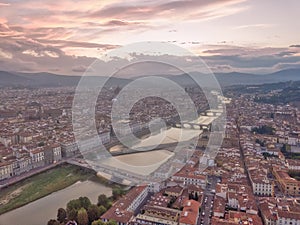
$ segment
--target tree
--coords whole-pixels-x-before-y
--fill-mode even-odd
[[[172,196],[167,206],[168,208],[172,208],[170,207],[175,203],[176,199],[176,198]]]
[[[67,218],[70,220],[76,220],[77,218],[77,210],[73,208],[71,209],[67,209]]]
[[[112,193],[114,201],[115,200],[116,200],[124,194],[126,192],[121,188],[113,188]]]
[[[109,207],[110,202],[106,195],[102,194],[98,196],[98,201],[97,205],[100,206],[102,205],[103,206],[106,208],[110,208]]]
[[[254,134],[254,132],[259,134],[263,134],[272,135],[275,133],[275,129],[273,127],[265,125],[258,127],[251,128],[253,129],[251,130]]]
[[[99,219],[99,220],[92,222],[92,225],[105,225],[106,223]]]
[[[79,199],[75,199],[68,202],[67,205],[67,211],[66,209],[68,219],[72,220],[76,220],[77,212],[79,209],[83,208],[87,210],[88,208],[91,204],[90,200],[86,197],[80,197]]]
[[[52,219],[48,221],[47,225],[60,225],[60,223],[56,220]]]
[[[65,209],[61,208],[59,208],[57,214],[57,219],[60,223],[64,222],[67,216],[67,213]]]
[[[38,145],[38,147],[41,147],[45,145],[44,142],[39,142]]]
[[[100,214],[100,216],[104,214],[107,210],[104,206],[100,205],[102,206],[99,206]]]
[[[87,210],[89,207],[90,205],[91,207],[91,202],[89,198],[85,197],[80,197],[79,199],[81,207],[82,207]]]
[[[116,221],[112,220],[111,220],[107,222],[106,221],[106,225],[118,225]]]
[[[78,225],[87,225],[89,224],[89,220],[87,212],[85,208],[81,208],[78,212],[77,215],[77,219]]]
[[[73,209],[77,210],[81,208],[81,204],[79,200],[80,199],[76,199],[69,201],[67,204],[67,212]]]
[[[81,208],[85,208],[87,210],[88,208],[91,204],[91,202],[89,198],[85,197],[79,197],[79,199],[75,199],[68,202],[67,206],[67,210],[74,209],[79,210]]]
[[[284,144],[281,149],[282,153],[285,153],[290,152],[291,149],[289,145],[288,144]]]
[[[198,192],[195,192],[195,200],[198,201],[199,199]]]
[[[101,212],[97,205],[91,205],[88,209],[88,211],[87,212],[90,223],[91,223],[96,220],[98,220],[101,215]]]

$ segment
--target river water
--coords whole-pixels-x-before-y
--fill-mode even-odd
[[[112,189],[94,181],[85,181],[83,182],[78,182],[75,184],[64,189],[19,208],[11,211],[0,216],[0,225],[46,225],[48,220],[56,218],[57,209],[61,207],[65,208],[67,203],[71,200],[82,196],[86,196],[95,204],[97,200],[97,197],[101,194],[111,195]],[[145,174],[152,170],[154,170],[161,164],[154,164],[158,159],[164,161],[171,157],[173,153],[166,150],[155,151],[119,156],[108,162],[108,165],[122,168],[123,163],[128,169],[129,165],[139,167],[139,171],[141,174]],[[185,141],[201,134],[202,130],[195,130],[171,128],[156,135],[146,138],[139,143],[135,147],[141,147],[159,143],[164,144],[175,143],[179,141]],[[202,117],[200,122],[209,124],[215,118],[207,117]],[[123,146],[115,146],[111,151],[119,151]],[[142,170],[140,166],[146,166],[145,171]],[[149,169],[147,166],[154,167]]]
[[[93,203],[97,203],[97,199],[100,194],[104,194],[111,197],[112,189],[96,182],[87,180],[89,181],[78,182],[64,189],[51,194],[17,209],[11,211],[0,216],[0,225],[46,225],[50,219],[56,219],[57,209],[61,207],[65,208],[67,203],[71,200],[84,196],[88,197]]]
[[[150,174],[158,168],[170,158],[175,154],[167,149],[159,149],[161,150],[147,151],[138,151],[138,153],[118,156],[109,158],[101,163],[109,166],[125,172],[125,171],[141,175],[146,176]],[[165,130],[163,130],[159,133],[145,138],[131,148],[136,150],[145,148],[150,146],[153,150],[159,144],[169,144],[181,142],[189,140],[201,134],[202,130],[185,129],[177,128],[172,128]],[[110,151],[119,151],[125,148],[121,144],[113,147]],[[175,148],[174,146],[169,149]]]

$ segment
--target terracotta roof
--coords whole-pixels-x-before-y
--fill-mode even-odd
[[[197,224],[198,216],[199,212],[199,208],[201,204],[198,202],[194,200],[186,200],[184,203],[184,207],[182,212],[180,216],[179,222],[181,223],[195,225],[193,224]]]

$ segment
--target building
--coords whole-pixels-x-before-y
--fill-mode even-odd
[[[35,149],[30,151],[30,156],[32,160],[32,166],[33,168],[37,168],[40,167],[45,166],[45,153],[43,148],[37,148]]]
[[[18,167],[14,168],[14,175],[19,175],[26,172],[30,171],[32,168],[32,160],[30,156],[23,156],[25,157],[18,158],[17,161],[17,166]]]
[[[45,146],[44,149],[44,157],[45,165],[49,165],[53,163],[54,162],[53,158],[54,159],[53,149],[49,146]]]
[[[220,218],[224,218],[225,214],[225,211],[226,199],[216,195],[214,200],[213,209],[213,216],[216,217]]]
[[[21,132],[17,135],[18,143],[27,143],[31,142],[33,137],[31,136],[33,135],[28,132]]]
[[[144,201],[148,194],[148,186],[139,186],[132,188],[127,194],[115,203],[114,204],[108,211],[101,216],[101,219],[105,222],[112,220],[116,221],[118,225],[126,225],[130,223],[133,219],[136,212],[135,213],[136,210],[141,204]]]
[[[290,198],[291,199],[283,198],[271,198],[267,199],[263,199],[260,203],[260,207],[262,218],[265,224],[268,225],[299,225],[300,223],[300,204],[299,200]]]
[[[12,135],[8,135],[4,134],[0,136],[0,142],[6,147],[7,147],[11,144],[13,143],[14,136]]]
[[[13,176],[13,162],[7,161],[3,161],[5,162],[0,162],[0,180],[3,180],[9,178]]]
[[[146,204],[142,209],[144,212],[144,214],[142,214],[152,218],[161,219],[165,221],[170,221],[173,223],[178,223],[181,211],[174,209],[155,205],[150,205]]]
[[[68,158],[76,155],[79,154],[79,151],[77,143],[75,142],[69,141],[71,142],[67,142],[61,143],[61,147],[62,157],[64,157]]]
[[[264,196],[273,196],[274,194],[274,183],[270,180],[268,179],[267,174],[267,170],[266,170],[263,168],[257,167],[253,167],[255,168],[248,168],[248,172],[252,187],[253,192],[255,195]]]
[[[183,188],[181,186],[177,185],[178,186],[174,186],[166,188],[164,192],[167,195],[173,197],[177,197],[181,195],[183,191]]]
[[[257,195],[264,196],[273,196],[274,194],[274,184],[268,179],[263,179],[257,178],[257,179],[252,177],[251,180],[252,187],[253,189],[253,193]]]
[[[285,170],[284,170],[277,168],[273,168],[273,173],[277,181],[282,192],[287,195],[294,196],[300,196],[300,181],[298,181],[295,179],[289,176],[288,172]]]
[[[199,209],[201,205],[198,201],[192,200],[186,200],[184,204],[184,207],[182,211],[180,216],[179,223],[181,225],[194,225],[198,223],[199,213]]]
[[[44,147],[45,159],[45,164],[48,165],[55,163],[61,160],[62,158],[61,150],[61,146],[58,144],[53,144]]]
[[[178,224],[177,220],[176,222],[172,221],[154,217],[143,214],[138,214],[131,223],[131,224],[136,225],[144,224],[159,225],[178,225]]]
[[[229,212],[225,219],[213,217],[211,223],[213,225],[241,225],[239,224],[248,225],[263,225],[263,224],[260,217],[257,215],[248,214],[244,212],[240,212],[230,211]]]
[[[287,159],[286,162],[286,164],[289,170],[294,171],[300,171],[300,162],[299,160]]]
[[[199,186],[203,188],[205,188],[207,181],[207,179],[205,175],[197,174],[194,172],[188,173],[184,173],[184,168],[183,170],[177,173],[172,176],[173,181],[179,182],[184,184],[185,185],[194,185]]]
[[[58,144],[52,144],[51,146],[53,153],[53,162],[55,163],[61,160],[62,158],[61,146]]]
[[[145,186],[142,186],[142,188],[140,188],[139,192],[130,204],[127,209],[127,210],[132,211],[134,212],[142,203],[147,196],[148,196],[149,192],[149,188]]]
[[[150,197],[147,201],[146,205],[143,206],[140,214],[137,215],[132,222],[135,225],[143,224],[162,225],[178,225],[178,220],[180,212],[179,210],[169,208],[171,199],[175,197],[167,196],[164,191],[161,191],[156,193]]]

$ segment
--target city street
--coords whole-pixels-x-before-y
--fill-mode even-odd
[[[214,194],[212,190],[215,190],[216,185],[219,178],[215,177],[208,177],[208,181],[205,192],[204,191],[203,201],[198,221],[198,225],[209,225],[210,223],[211,218],[213,209],[213,206]]]

